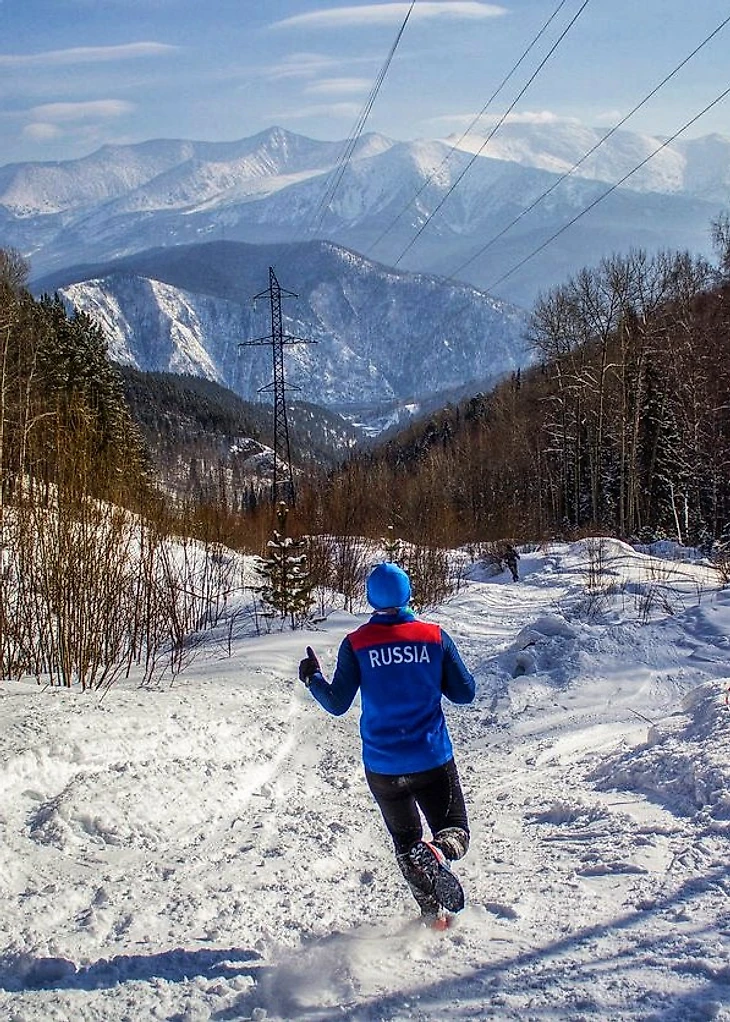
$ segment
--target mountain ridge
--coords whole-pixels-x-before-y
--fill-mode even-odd
[[[240,348],[245,341],[270,335],[268,300],[255,310],[250,299],[268,283],[268,268],[276,265],[282,288],[296,288],[298,300],[283,299],[284,333],[319,343],[287,346],[287,379],[307,400],[340,411],[349,407],[360,416],[370,408],[370,426],[387,405],[391,421],[396,408],[433,402],[441,392],[462,390],[473,382],[475,390],[517,368],[528,360],[522,312],[471,287],[387,268],[329,242],[304,242],[294,245],[254,246],[233,242],[211,242],[206,245],[165,248],[142,253],[96,268],[104,275],[95,277],[69,272],[67,281],[58,273],[46,282],[71,305],[87,313],[105,330],[111,359],[143,370],[195,373],[224,385],[246,400],[255,400],[272,378],[271,352],[264,347]]]
[[[611,252],[631,247],[687,249],[705,254],[710,250],[709,226],[730,191],[730,138],[716,135],[669,146],[604,201],[607,182],[616,180],[659,140],[619,131],[578,170],[561,182],[560,177],[601,137],[599,130],[564,124],[557,126],[504,125],[478,157],[473,153],[484,141],[472,135],[459,146],[441,139],[400,142],[375,133],[361,137],[332,202],[322,206],[343,148],[341,143],[317,141],[276,127],[236,142],[149,141],[130,146],[107,147],[79,160],[56,164],[17,164],[0,167],[0,226],[5,242],[28,257],[35,279],[77,263],[104,261],[156,247],[226,240],[258,244],[323,239],[410,271],[450,276],[456,271],[462,280],[484,290],[528,255],[530,265],[513,273],[498,290],[499,297],[527,306],[539,290],[558,282],[557,267],[573,272]],[[548,255],[530,253],[593,204],[586,232],[572,230],[554,239]]]
[[[33,194],[24,196],[14,191],[28,174],[30,185],[42,180],[61,180],[77,170],[77,182],[89,179],[88,169],[99,165],[106,175],[102,184],[119,183],[134,190],[177,168],[195,161],[220,164],[248,160],[252,176],[288,171],[296,174],[332,171],[344,148],[344,142],[314,140],[274,125],[255,135],[225,142],[159,138],[138,143],[106,145],[81,158],[54,162],[29,161],[0,165],[0,204],[10,209],[32,210]],[[425,145],[441,147],[443,160],[461,152],[484,159],[511,162],[552,173],[565,173],[591,148],[598,145],[608,132],[565,122],[542,124],[505,124],[492,136],[471,135],[399,142],[378,133],[363,134],[351,156],[356,162],[398,146],[416,149]],[[724,187],[730,183],[730,169],[727,158],[730,148],[730,136],[714,133],[694,139],[676,141],[654,157],[655,162],[639,171],[626,186],[629,190],[658,191],[680,190],[699,198],[708,198],[706,189],[685,182],[683,172],[687,171],[692,182],[699,162],[706,163],[708,148],[721,150],[712,165],[725,171]],[[646,157],[663,142],[656,136],[621,129],[584,161],[576,176],[610,183],[633,163]],[[137,177],[108,176],[109,167],[133,168],[137,165]],[[48,198],[37,197],[35,212],[49,211]],[[292,159],[303,154],[310,156],[308,163],[290,166]],[[119,191],[112,187],[105,198],[113,198]],[[275,154],[283,154],[284,161],[275,159]],[[79,204],[84,206],[83,187]]]

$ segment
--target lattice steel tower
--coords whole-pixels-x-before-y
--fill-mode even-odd
[[[281,289],[273,268],[269,266],[269,288],[254,296],[254,301],[268,296],[270,300],[271,316],[271,335],[240,343],[239,347],[271,345],[273,358],[273,381],[260,389],[259,393],[274,392],[274,424],[273,437],[274,465],[272,489],[272,499],[275,504],[281,497],[293,506],[295,497],[286,403],[286,392],[300,389],[286,385],[284,369],[284,345],[317,342],[284,333],[281,303],[282,296],[296,298],[297,294]]]

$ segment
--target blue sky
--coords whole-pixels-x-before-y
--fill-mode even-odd
[[[383,0],[163,0],[0,0],[0,164],[29,160],[59,160],[81,157],[108,143],[126,143],[161,137],[219,141],[243,138],[275,124],[315,138],[340,140],[349,136],[410,4]],[[402,140],[461,132],[483,105],[557,6],[560,0],[418,0],[366,127]],[[729,0],[591,0],[513,113],[524,120],[568,119],[606,128],[626,113],[730,13]],[[629,129],[668,136],[730,85],[730,26],[726,27],[678,77],[625,126]],[[489,110],[496,118],[503,113],[583,0],[567,0],[541,43]],[[719,132],[730,136],[730,100],[725,100],[692,128],[687,137]]]

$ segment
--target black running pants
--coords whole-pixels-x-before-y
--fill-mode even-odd
[[[392,775],[377,773],[365,769],[366,778],[371,791],[380,809],[387,828],[394,842],[396,854],[405,854],[423,837],[423,831],[419,808],[431,831],[432,836],[445,829],[455,827],[469,833],[467,812],[455,762],[453,758],[445,764],[427,771],[403,775]]]

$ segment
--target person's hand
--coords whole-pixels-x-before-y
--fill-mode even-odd
[[[313,675],[320,670],[320,665],[317,657],[312,648],[307,645],[306,650],[307,656],[299,662],[299,678],[308,689]]]

